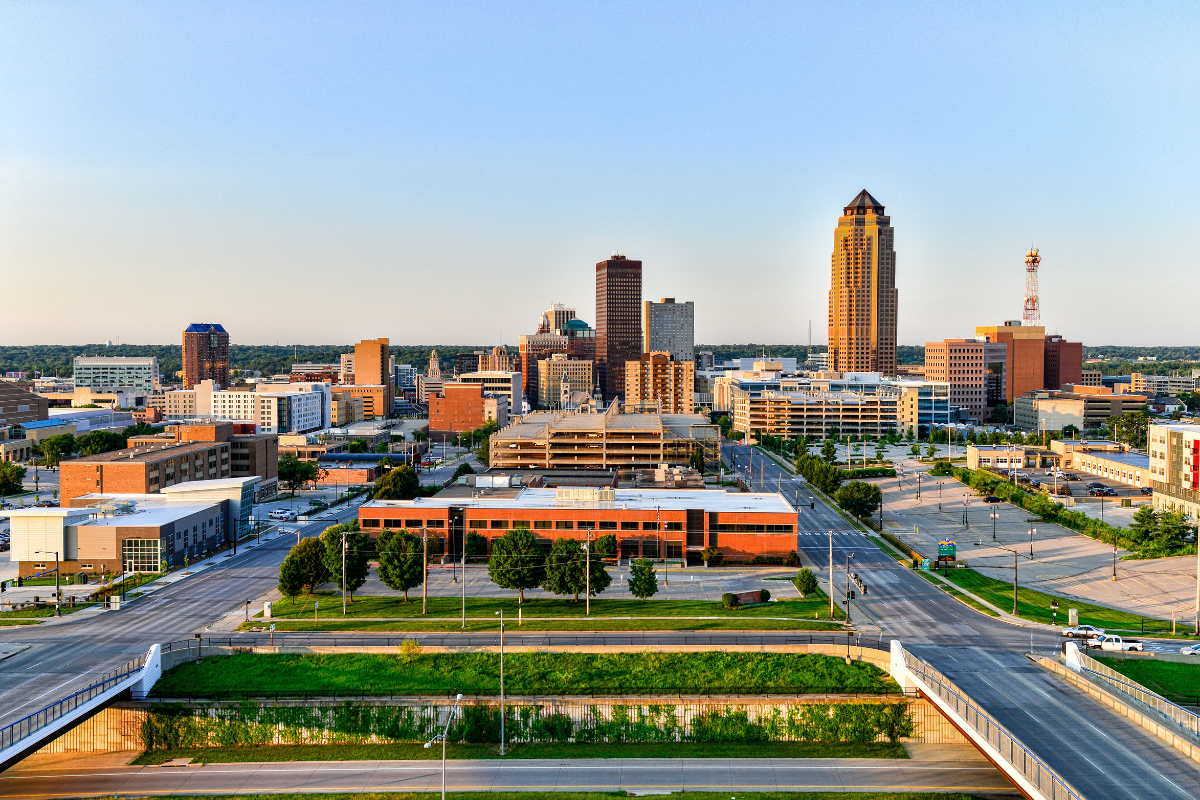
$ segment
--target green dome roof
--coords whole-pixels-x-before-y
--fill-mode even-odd
[[[576,318],[566,322],[563,327],[564,330],[587,330],[590,326],[585,322]]]

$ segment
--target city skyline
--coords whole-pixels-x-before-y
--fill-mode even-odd
[[[9,6],[0,12],[0,92],[7,114],[0,155],[0,231],[11,294],[34,298],[44,280],[57,282],[55,325],[33,304],[18,304],[0,319],[0,340],[6,344],[174,341],[181,319],[222,319],[240,343],[356,341],[356,315],[288,313],[332,289],[371,287],[381,305],[397,305],[386,332],[393,341],[465,344],[509,339],[551,301],[592,307],[591,265],[617,249],[645,263],[644,299],[682,295],[696,302],[696,340],[805,342],[810,318],[824,340],[830,214],[864,185],[886,202],[897,233],[900,344],[970,335],[978,319],[1020,319],[1026,249],[1042,248],[1042,315],[1047,328],[1091,344],[1173,345],[1196,342],[1184,315],[1164,315],[1149,329],[1123,310],[1154,303],[1156,281],[1186,292],[1200,287],[1187,237],[1153,237],[1164,197],[1189,197],[1200,172],[1191,144],[1198,120],[1191,41],[1200,19],[1194,6],[1112,9],[1086,17],[1033,5],[971,10],[936,4],[898,14],[867,43],[842,35],[844,10],[834,4],[783,10],[760,5],[688,15],[671,6],[497,10],[475,15],[418,4],[402,15],[355,4],[291,15],[281,7],[193,9],[151,4],[154,13],[96,7]],[[889,92],[868,106],[844,101],[846,64],[868,64],[887,77]],[[871,160],[847,157],[849,131],[869,131]],[[142,300],[138,314],[97,314],[97,307],[116,307],[133,286]],[[229,304],[235,293],[270,301]],[[603,40],[610,58],[586,57]]]

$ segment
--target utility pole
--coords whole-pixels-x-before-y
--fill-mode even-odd
[[[1018,556],[1016,550],[1013,551],[1014,559],[1014,575],[1013,598],[1013,615],[1018,616]]]
[[[345,574],[347,544],[346,539],[346,532],[342,531],[342,588],[343,614],[345,617],[347,608],[346,597],[346,572]]]
[[[829,581],[830,585],[829,600],[829,616],[832,621],[834,618],[833,607],[833,589],[834,581],[833,550],[832,539],[833,529],[828,530],[829,542]]]
[[[464,533],[462,547],[462,629],[465,630],[466,626],[466,582],[465,569],[466,565],[465,546],[465,528]]]
[[[422,535],[423,547],[423,569],[422,592],[422,615],[428,614],[427,605],[428,565],[428,534],[426,530]]]
[[[585,616],[590,616],[590,531],[588,534],[588,541],[584,543],[583,548],[584,552],[585,572]]]

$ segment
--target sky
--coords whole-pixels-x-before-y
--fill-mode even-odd
[[[1200,167],[1200,6],[1194,3],[871,4],[825,3],[358,3],[340,2],[0,3],[0,344],[175,343],[189,322],[220,322],[240,344],[345,343],[386,335],[394,344],[515,344],[551,302],[565,303],[594,324],[594,264],[617,250],[644,262],[643,297],[695,300],[697,343],[807,343],[825,343],[832,235],[842,208],[864,187],[885,205],[896,232],[899,343],[974,335],[974,327],[1021,317],[1025,250],[1040,247],[1042,316],[1048,330],[1089,345],[1200,345],[1191,301],[1200,289],[1200,216],[1192,206]]]

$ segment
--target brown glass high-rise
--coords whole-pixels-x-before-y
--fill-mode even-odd
[[[628,259],[622,255],[615,255],[609,259],[596,264],[596,321],[595,358],[598,380],[606,401],[625,396],[625,362],[640,360],[642,344],[641,298],[642,282],[642,261]]]
[[[205,380],[213,380],[221,390],[229,388],[231,380],[230,367],[230,336],[220,324],[201,323],[190,325],[183,333],[182,359],[183,363],[183,389],[192,389],[196,384]]]
[[[845,209],[835,232],[835,245],[831,260],[831,286],[829,294],[828,343],[828,369],[839,372],[876,372],[891,376],[896,374],[897,291],[895,287],[895,252],[893,248],[893,230],[881,204],[864,189]]]

